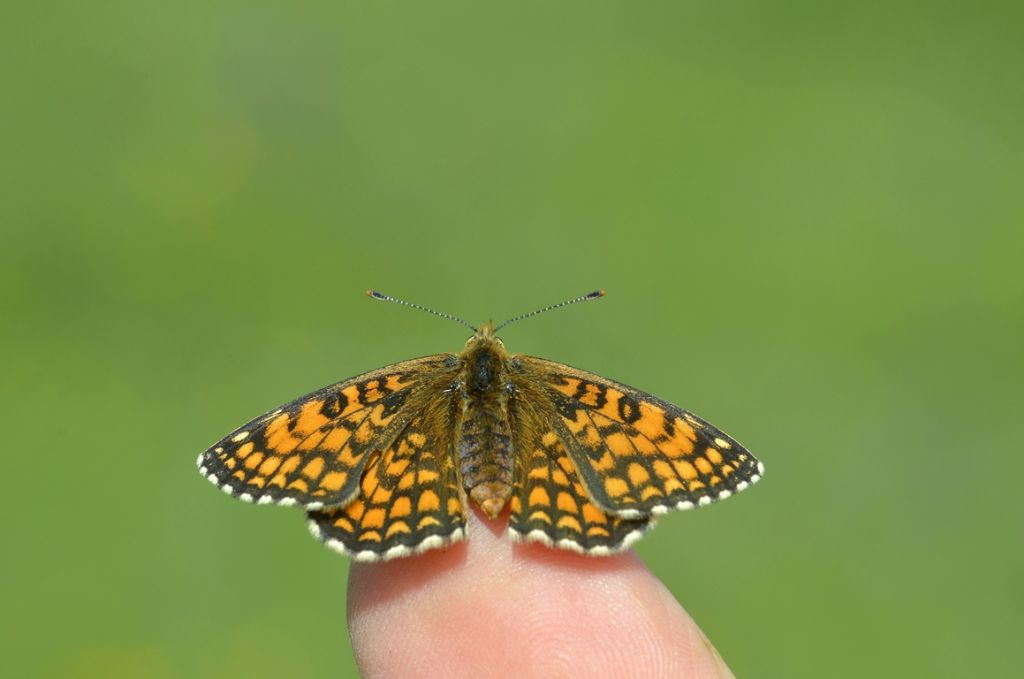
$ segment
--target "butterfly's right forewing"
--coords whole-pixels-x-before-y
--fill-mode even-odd
[[[728,497],[761,479],[763,465],[737,441],[709,423],[687,411],[641,391],[588,372],[543,359],[521,356],[516,359],[522,367],[524,379],[535,386],[533,399],[547,404],[547,416],[552,429],[557,432],[592,500],[605,511],[623,517],[644,517],[676,509],[687,509]]]

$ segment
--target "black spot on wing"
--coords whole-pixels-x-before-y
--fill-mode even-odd
[[[631,424],[640,419],[641,415],[638,402],[627,394],[622,394],[618,400],[618,412],[623,422]]]
[[[327,395],[320,409],[320,414],[330,419],[336,418],[348,406],[348,397],[342,392],[338,390],[332,392]]]
[[[397,412],[405,403],[409,394],[409,390],[402,390],[389,393],[382,400],[383,410],[382,415],[386,417],[390,416]]]
[[[551,391],[553,401],[559,414],[564,418],[571,420],[575,420],[577,411],[579,410],[579,406],[575,400],[566,397],[559,392]]]

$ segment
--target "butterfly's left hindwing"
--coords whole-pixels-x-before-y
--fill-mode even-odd
[[[538,358],[520,356],[515,359],[521,367],[521,381],[533,389],[533,400],[547,399],[551,429],[559,435],[591,499],[605,511],[623,517],[642,517],[677,509],[686,509],[723,499],[755,483],[763,473],[763,465],[739,443],[709,423],[683,409],[625,385],[568,366]]]
[[[249,502],[302,505],[309,509],[346,504],[355,497],[370,451],[385,449],[413,417],[416,401],[423,390],[432,388],[436,381],[447,379],[455,359],[449,355],[435,355],[396,364],[352,378],[304,396],[244,425],[200,455],[198,465],[202,474],[226,492]]]
[[[465,499],[455,470],[452,449],[451,425],[448,414],[439,409],[427,409],[417,415],[384,452],[375,452],[364,473],[358,497],[348,505],[309,512],[310,531],[333,549],[363,561],[383,560],[443,547],[463,539],[465,522]]]

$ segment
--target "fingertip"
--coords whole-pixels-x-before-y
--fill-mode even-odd
[[[591,557],[535,544],[513,544],[502,524],[470,517],[467,542],[415,556],[376,564],[352,563],[349,580],[349,628],[356,659],[364,676],[557,676],[732,677],[717,653],[675,599],[632,551],[605,557]]]

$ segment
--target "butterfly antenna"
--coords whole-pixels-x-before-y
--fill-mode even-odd
[[[417,304],[408,302],[371,289],[367,291],[367,295],[372,298],[378,300],[396,303],[426,312],[433,315],[460,323],[468,327],[476,333],[477,329],[469,323],[462,319],[452,315],[436,311]]]
[[[602,288],[593,292],[555,304],[513,317],[501,323],[495,328],[495,332],[512,323],[555,309],[577,303],[588,301],[602,297],[606,294]]]

